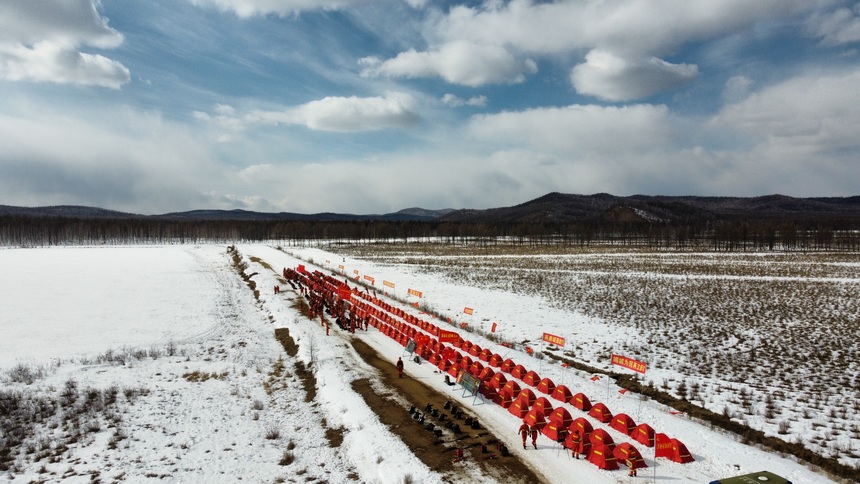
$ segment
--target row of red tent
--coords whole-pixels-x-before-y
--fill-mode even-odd
[[[655,431],[652,427],[644,423],[637,425],[629,415],[622,413],[614,416],[602,401],[592,405],[587,396],[580,392],[574,395],[566,385],[555,385],[550,378],[540,378],[536,372],[526,370],[523,366],[459,337],[448,346],[438,340],[441,328],[419,318],[366,293],[344,290],[348,285],[332,277],[315,272],[319,280],[308,286],[333,292],[343,299],[349,296],[351,308],[359,317],[368,319],[370,324],[403,346],[407,346],[410,340],[415,342],[414,353],[457,379],[463,371],[481,380],[480,392],[487,399],[507,408],[510,413],[537,428],[551,441],[558,441],[561,435],[565,447],[573,450],[575,433],[580,436],[578,452],[600,468],[610,470],[617,468],[617,461],[631,460],[636,468],[647,467],[637,448],[627,442],[616,445],[610,435],[602,428],[594,429],[588,420],[582,417],[575,419],[564,406],[554,408],[546,397],[537,397],[530,388],[521,388],[515,379],[519,380],[562,404],[569,404],[617,431],[648,447],[655,447],[655,456],[681,463],[692,462],[693,458],[682,442]],[[300,272],[311,280],[308,272]]]

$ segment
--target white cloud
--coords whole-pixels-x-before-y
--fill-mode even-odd
[[[621,152],[641,152],[646,150],[663,149],[671,138],[670,115],[666,106],[638,105],[620,107],[589,105],[573,105],[560,108],[537,108],[519,112],[508,112],[473,116],[468,130],[476,137],[503,145],[528,146],[532,148],[570,154],[572,156],[586,152],[614,153]]]
[[[474,87],[490,84],[507,83],[519,83],[525,81],[525,73],[533,73],[537,66],[532,62],[520,62],[502,47],[491,45],[482,45],[464,41],[455,41],[444,44],[432,51],[419,52],[411,49],[385,61],[372,57],[363,58],[358,62],[364,66],[362,77],[374,77],[378,76],[416,78],[439,77],[450,83]]]
[[[812,75],[794,78],[764,89],[747,97],[744,101],[727,106],[711,120],[711,125],[736,131],[754,140],[760,140],[776,150],[796,149],[800,153],[835,151],[849,149],[860,150],[860,140],[855,132],[860,123],[860,70],[844,74],[824,76]]]
[[[11,81],[29,81],[98,86],[118,88],[130,80],[129,70],[120,63],[100,55],[80,52],[79,47],[85,45],[101,48],[115,48],[123,42],[123,36],[107,25],[107,20],[101,17],[96,10],[97,3],[92,0],[69,0],[61,2],[45,0],[8,0],[0,4],[0,79]]]
[[[805,26],[808,34],[816,37],[820,37],[822,44],[832,46],[856,42],[860,41],[860,4],[856,4],[852,10],[847,8],[841,8],[828,13],[818,13],[811,16],[807,21]]]
[[[441,98],[442,103],[448,106],[453,107],[471,106],[472,107],[485,107],[487,104],[487,100],[486,96],[476,96],[466,99],[461,98],[453,94],[447,93]]]
[[[192,4],[200,6],[213,6],[222,11],[231,11],[241,18],[247,18],[260,15],[274,14],[281,16],[296,15],[303,11],[318,10],[333,10],[357,4],[368,3],[373,0],[190,0]]]
[[[415,111],[414,98],[406,93],[390,92],[384,97],[328,97],[281,111],[252,111],[247,117],[248,122],[277,123],[301,125],[314,130],[342,132],[351,132],[374,131],[389,128],[403,128],[411,126],[418,122],[419,117]]]
[[[698,76],[697,66],[686,64],[672,64],[656,58],[634,61],[627,60],[605,51],[593,50],[586,55],[586,62],[575,66],[571,72],[571,82],[579,93],[593,96],[606,100],[616,102],[641,98],[691,82]]]
[[[726,103],[734,103],[743,100],[748,96],[753,83],[750,79],[744,76],[733,76],[726,81],[722,96]]]

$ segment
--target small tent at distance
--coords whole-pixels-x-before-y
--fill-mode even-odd
[[[792,482],[786,479],[767,471],[762,471],[754,473],[711,481],[709,484],[745,484],[752,483],[775,484],[792,484]]]

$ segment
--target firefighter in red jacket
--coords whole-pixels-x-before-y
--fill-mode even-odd
[[[577,430],[571,435],[572,452],[575,459],[579,459],[580,454],[581,438],[580,434]]]
[[[633,477],[637,476],[637,472],[635,466],[635,462],[633,458],[628,456],[625,462],[629,469],[628,476]]]
[[[404,365],[402,358],[398,358],[398,360],[396,364],[396,366],[398,373],[399,378],[402,378],[403,375]]]
[[[522,440],[523,448],[526,449],[526,444],[530,429],[528,425],[524,422],[519,429],[518,432],[521,436]]]
[[[539,432],[537,427],[533,426],[532,428],[531,426],[531,433],[532,443],[535,449],[537,449],[537,445],[536,443],[538,436]]]

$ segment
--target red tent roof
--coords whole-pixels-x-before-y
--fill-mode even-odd
[[[534,370],[529,371],[521,378],[524,383],[531,386],[536,386],[541,380],[539,376]]]
[[[593,417],[599,421],[603,423],[607,423],[611,421],[613,415],[609,409],[601,402],[596,403],[598,404],[593,405],[588,413],[588,415]]]
[[[524,378],[523,377],[527,372],[524,367],[520,364],[518,364],[510,372],[513,377],[520,379]]]
[[[572,416],[568,410],[562,406],[558,406],[560,407],[555,408],[547,418],[551,421],[554,420],[558,420],[562,423],[564,427],[568,428],[573,421]]]
[[[491,366],[496,367],[500,367],[503,361],[501,356],[497,354],[493,354],[490,358],[488,362]]]
[[[537,386],[538,391],[548,395],[551,395],[556,387],[554,383],[550,378],[543,378]]]
[[[533,391],[529,388],[525,388],[518,394],[517,398],[524,398],[528,402],[528,406],[531,407],[536,402],[536,397]]]
[[[572,397],[570,401],[573,405],[575,407],[581,410],[586,412],[590,410],[592,406],[590,401],[587,396],[582,393],[577,393]]]
[[[644,423],[638,425],[630,435],[636,441],[648,447],[654,447],[655,443],[655,432],[653,428],[649,425]]]
[[[553,407],[549,400],[545,397],[538,397],[533,404],[533,408],[539,409],[543,413],[545,417],[549,415],[553,411]]]
[[[567,437],[568,431],[565,425],[560,420],[548,418],[547,423],[541,430],[540,432],[553,441],[556,442],[560,440],[564,441]]]
[[[507,382],[507,379],[504,374],[500,371],[495,373],[489,382],[488,385],[501,389],[504,388]],[[485,370],[489,368],[488,366]]]
[[[551,394],[551,398],[566,403],[571,402],[572,394],[568,387],[564,385],[557,385]]]
[[[527,399],[517,397],[513,402],[508,408],[509,413],[513,415],[518,418],[524,418],[527,414],[529,410],[529,403]]]
[[[533,407],[527,414],[524,419],[525,423],[532,427],[536,427],[541,430],[547,423],[544,413],[540,409]]]
[[[579,432],[584,438],[588,435],[593,431],[593,427],[589,421],[583,417],[580,417],[573,420],[573,422],[569,425],[568,429],[572,432]]]
[[[503,389],[511,392],[515,397],[519,395],[521,388],[519,384],[516,380],[508,380],[503,387]]]
[[[630,435],[636,427],[635,421],[628,415],[624,413],[621,413],[614,416],[610,422],[609,426],[614,429],[626,435]]]
[[[589,436],[589,440],[593,445],[597,445],[601,444],[610,448],[610,450],[614,449],[615,445],[613,440],[606,430],[599,428],[592,431]]]
[[[502,362],[500,369],[504,372],[507,373],[511,373],[511,371],[515,368],[516,364],[511,359],[507,359]]]
[[[618,464],[611,449],[599,443],[595,444],[593,442],[591,450],[588,455],[587,460],[597,466],[598,468],[606,470],[614,470],[618,469]]]

